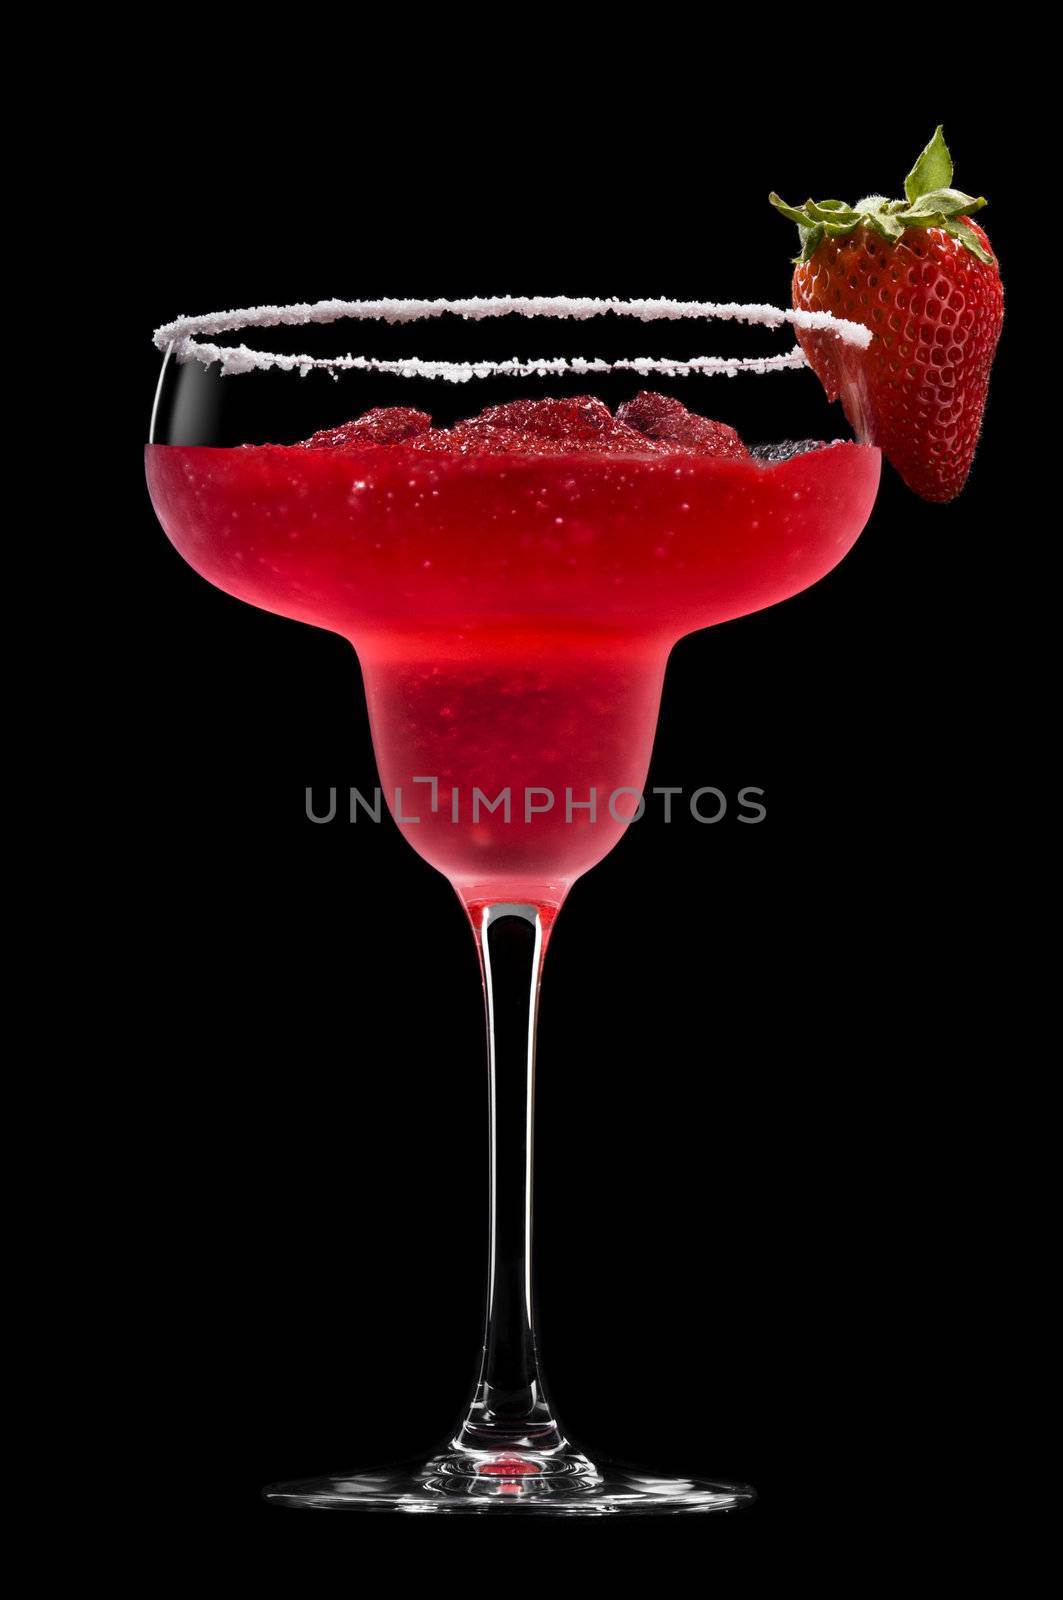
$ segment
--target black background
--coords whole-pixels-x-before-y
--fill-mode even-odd
[[[1018,317],[1010,300],[982,443],[966,494],[948,508],[921,504],[887,468],[871,523],[844,565],[803,596],[682,642],[670,665],[651,782],[766,789],[763,826],[641,823],[572,893],[549,950],[541,1020],[536,1244],[541,1337],[553,1399],[571,1434],[594,1452],[754,1483],[759,1505],[731,1520],[489,1528],[466,1521],[300,1517],[259,1503],[266,1481],[402,1458],[446,1437],[474,1380],[482,1311],[486,1163],[481,1003],[473,944],[454,894],[388,827],[313,826],[304,815],[304,787],[376,783],[356,660],[343,640],[239,605],[185,568],[154,522],[139,463],[158,367],[150,330],[180,313],[340,294],[619,293],[786,302],[794,237],[765,199],[894,192],[937,121],[944,119],[961,186],[990,197],[984,221],[1008,271],[1015,216],[1002,133],[963,96],[913,95],[903,106],[841,89],[832,116],[803,91],[717,86],[749,74],[740,42],[672,91],[686,54],[677,41],[637,82],[541,60],[542,90],[514,42],[492,94],[469,63],[434,97],[374,38],[342,93],[343,63],[301,58],[289,78],[227,92],[253,65],[235,56],[120,93],[73,180],[116,295],[106,431],[113,442],[93,650],[108,674],[97,777],[114,823],[105,854],[109,932],[98,1023],[111,1043],[111,1070],[92,1111],[116,1141],[109,1322],[151,1546],[169,1567],[271,1581],[354,1579],[370,1550],[416,1581],[520,1554],[552,1582],[576,1548],[607,1578],[649,1576],[681,1548],[706,1576],[739,1572],[752,1591],[798,1570],[841,1592],[888,1561],[895,1539],[929,1528],[988,1425],[970,1405],[1007,1126],[972,1054],[988,1005],[989,896],[1003,866],[1015,732],[1008,613],[1023,579],[999,560],[999,532],[1015,515],[1011,454],[1022,426]],[[708,381],[684,398],[751,431],[767,393],[781,432],[842,433],[812,376]]]

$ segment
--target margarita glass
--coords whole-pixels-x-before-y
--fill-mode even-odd
[[[615,846],[641,802],[669,650],[684,634],[774,604],[817,581],[846,554],[867,521],[878,485],[879,451],[859,441],[752,454],[732,430],[690,412],[674,398],[641,391],[612,413],[596,398],[521,399],[445,429],[411,406],[365,407],[361,419],[288,444],[233,443],[217,421],[231,394],[249,381],[281,391],[319,368],[358,382],[363,400],[384,375],[413,382],[419,398],[446,381],[509,377],[525,384],[621,369],[641,379],[801,365],[800,352],[770,358],[606,361],[570,356],[539,361],[427,362],[408,357],[288,356],[199,341],[252,326],[310,325],[370,316],[398,324],[455,310],[465,317],[634,315],[644,321],[712,316],[801,325],[837,343],[850,380],[849,415],[859,415],[859,352],[867,332],[822,316],[663,301],[328,302],[183,321],[158,331],[165,358],[147,457],[148,484],[159,520],[184,559],[217,586],[260,607],[333,630],[353,642],[362,666],[377,760],[389,808],[410,844],[450,879],[468,912],[480,952],[487,1008],[490,1130],[490,1242],[486,1328],[480,1376],[468,1413],[449,1445],[424,1462],[273,1487],[267,1497],[287,1505],[440,1511],[514,1510],[589,1515],[729,1509],[752,1497],[744,1486],[648,1476],[591,1460],[564,1437],[541,1381],[531,1308],[532,1122],[536,1001],[549,931],[571,884]]]

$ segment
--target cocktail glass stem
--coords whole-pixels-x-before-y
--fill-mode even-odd
[[[489,1079],[490,1192],[488,1293],[482,1363],[478,1383],[466,1418],[453,1442],[454,1448],[480,1452],[534,1451],[538,1455],[566,1448],[544,1389],[536,1347],[532,1285],[532,1206],[535,1045],[539,987],[548,926],[554,910],[524,903],[496,903],[469,907],[480,953],[486,1000]]]
[[[489,1281],[483,1352],[479,1379],[465,1419],[448,1446],[429,1457],[373,1471],[355,1471],[270,1486],[264,1493],[273,1504],[322,1508],[503,1514],[521,1506],[521,1514],[601,1515],[727,1510],[755,1498],[748,1488],[680,1477],[645,1476],[630,1467],[589,1459],[562,1435],[544,1388],[536,1349],[532,1287],[532,1145],[536,1014],[544,950],[558,905],[550,902],[474,902],[464,895],[480,951],[486,1001],[489,1056],[490,1162]]]

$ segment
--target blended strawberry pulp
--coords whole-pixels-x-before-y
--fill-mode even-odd
[[[735,432],[663,396],[641,393],[613,414],[597,399],[516,401],[444,430],[423,413],[392,407],[292,446],[147,447],[147,475],[154,506],[167,534],[188,563],[219,587],[258,606],[339,632],[355,644],[362,666],[384,794],[411,845],[449,877],[467,901],[522,900],[558,905],[573,880],[604,856],[624,830],[647,773],[667,653],[682,635],[784,600],[818,580],[850,549],[870,514],[879,479],[879,451],[842,442],[767,462],[748,451]]]

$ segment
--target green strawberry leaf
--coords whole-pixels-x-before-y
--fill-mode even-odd
[[[973,197],[956,190],[946,188],[929,191],[905,209],[898,213],[900,220],[907,222],[916,222],[932,217],[949,217],[962,214],[968,215],[982,208],[987,203],[983,197]]]
[[[832,225],[843,224],[853,225],[860,220],[860,213],[841,202],[819,203],[810,200],[805,203],[804,211],[806,215],[814,221]]]
[[[807,226],[811,220],[803,211],[788,205],[773,191],[769,196],[769,202],[783,215],[797,224],[799,228]]]
[[[901,239],[905,231],[904,225],[896,215],[881,211],[865,213],[863,220],[865,225],[889,242],[894,243]]]
[[[922,196],[936,189],[946,189],[951,186],[953,174],[953,163],[943,136],[943,128],[939,125],[930,141],[919,157],[905,180],[904,189],[909,202],[913,203]]]
[[[985,250],[973,229],[966,223],[955,217],[942,221],[942,227],[945,232],[962,243],[979,260],[988,265],[995,265],[995,258]]]
[[[795,264],[809,260],[815,253],[825,236],[824,225],[818,224],[811,227],[803,225],[799,226],[799,231],[802,247],[801,254],[795,260]]]

